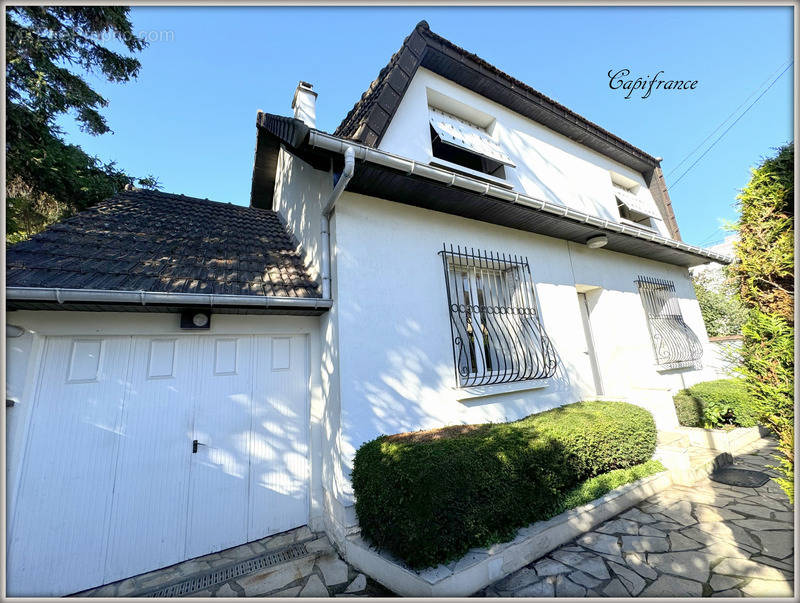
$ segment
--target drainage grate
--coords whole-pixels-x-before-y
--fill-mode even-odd
[[[209,588],[213,586],[250,573],[309,555],[304,543],[299,543],[278,551],[271,552],[255,558],[239,562],[226,567],[167,586],[139,596],[152,597],[178,597]]]
[[[728,468],[719,469],[715,471],[709,476],[711,480],[727,485],[745,487],[759,487],[765,484],[770,478],[768,474],[758,471],[748,470],[728,467]]]

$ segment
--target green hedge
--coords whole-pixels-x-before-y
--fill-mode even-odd
[[[380,437],[361,446],[355,455],[352,481],[356,499],[356,510],[363,535],[379,548],[386,549],[414,568],[428,567],[460,557],[470,548],[510,539],[518,528],[553,515],[561,509],[565,494],[584,480],[612,470],[629,468],[649,460],[655,450],[656,430],[651,414],[638,406],[620,402],[593,401],[573,404],[530,416],[512,423],[455,426],[429,431]]]
[[[752,397],[743,379],[723,379],[699,383],[687,389],[682,390],[674,396],[676,412],[681,425],[693,427],[719,428],[727,425],[750,427],[757,425],[757,416]]]
[[[559,512],[575,508],[592,501],[621,486],[666,470],[660,461],[652,459],[644,463],[629,468],[616,470],[590,478],[571,490],[565,495]]]

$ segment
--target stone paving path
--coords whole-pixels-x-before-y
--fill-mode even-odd
[[[703,478],[690,487],[674,486],[646,500],[481,591],[476,596],[502,596],[535,597],[545,596],[658,597],[712,596],[717,597],[790,597],[793,593],[793,510],[786,496],[772,480],[758,488],[728,486]],[[734,459],[733,467],[769,472],[765,466],[777,463],[771,456],[776,450],[774,442],[762,439]]]
[[[393,596],[395,595],[342,560],[324,533],[312,533],[307,526],[299,528],[236,547],[194,559],[77,594],[76,596],[99,597],[138,597],[186,580],[205,575],[233,564],[286,548],[302,542],[310,555],[265,568],[187,595],[187,597],[321,597],[344,596],[350,597]]]

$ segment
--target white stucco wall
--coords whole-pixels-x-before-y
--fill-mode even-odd
[[[675,423],[671,392],[707,377],[702,370],[657,371],[644,312],[634,281],[639,274],[674,280],[684,318],[707,349],[708,341],[686,269],[604,250],[595,250],[556,239],[346,192],[337,205],[335,248],[338,282],[336,302],[338,328],[342,463],[349,468],[353,454],[362,443],[377,436],[453,424],[512,420],[556,406],[595,396],[575,285],[602,287],[592,312],[592,325],[607,399],[626,399],[649,407],[663,429]],[[559,356],[559,369],[546,388],[506,393],[459,402],[455,382],[446,292],[439,250],[445,242],[528,257],[538,293],[543,322]],[[342,490],[342,504],[350,504],[350,492]],[[497,385],[495,391],[503,391],[507,386]]]
[[[289,230],[300,243],[303,260],[308,268],[311,278],[318,279],[320,271],[321,210],[323,202],[333,188],[331,173],[318,170],[281,148],[279,153],[273,201],[273,209],[281,214]]]
[[[476,110],[496,120],[488,127],[493,137],[509,155],[516,167],[506,169],[506,179],[517,191],[533,197],[561,204],[602,218],[616,221],[620,219],[609,173],[613,171],[640,184],[638,195],[652,203],[652,196],[641,174],[580,144],[424,68],[420,67],[414,76],[379,146],[383,150],[427,164],[433,159],[430,139],[428,109],[430,90]],[[662,218],[654,223],[659,233],[667,238],[671,236]]]

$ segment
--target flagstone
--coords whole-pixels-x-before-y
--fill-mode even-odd
[[[571,581],[566,576],[559,576],[555,588],[556,597],[583,597],[586,593],[586,588]]]
[[[713,575],[709,582],[711,588],[715,591],[721,591],[729,589],[742,582],[742,578],[720,575]]]
[[[630,596],[628,592],[621,582],[618,578],[614,578],[603,590],[604,594],[609,597],[626,597]]]
[[[669,533],[670,551],[679,551],[694,550],[702,548],[702,544],[692,539],[687,537],[676,531],[674,531]]]
[[[681,501],[673,504],[661,511],[662,514],[682,525],[687,526],[697,523],[697,520],[691,515],[692,509],[692,504],[687,501]]]
[[[753,548],[753,552],[758,551],[760,547],[756,541],[741,527],[729,522],[702,522],[691,528],[680,531],[685,535],[702,542],[702,540],[693,534],[698,533],[707,534],[717,539],[723,540],[734,543],[740,546],[745,545]]]
[[[551,553],[551,557],[561,562],[574,567],[594,555],[593,553],[583,552],[581,553],[573,551],[568,551],[563,549],[559,549]]]
[[[667,535],[666,533],[660,530],[647,525],[641,527],[639,531],[639,535],[646,536],[651,536],[666,537]]]
[[[496,589],[504,591],[513,591],[529,585],[541,579],[537,575],[534,569],[528,568],[527,567],[511,574],[505,578],[495,583]]]
[[[215,594],[216,597],[224,597],[228,598],[233,597],[238,597],[239,595],[231,586],[230,584],[226,583],[219,588]]]
[[[782,531],[765,531],[757,533],[756,537],[760,540],[762,547],[761,553],[777,559],[783,559],[793,552],[794,542],[794,532],[790,530]]]
[[[753,597],[790,597],[794,595],[792,585],[789,581],[764,580],[756,578],[752,580],[741,588],[742,592],[747,595]]]
[[[603,552],[616,555],[620,553],[620,547],[618,543],[618,537],[594,532],[589,532],[580,537],[577,541],[580,545],[597,552]]]
[[[648,526],[659,530],[670,532],[674,530],[679,530],[684,527],[677,523],[670,521],[660,521],[655,523]]]
[[[794,569],[793,565],[764,556],[755,556],[751,558],[752,561],[760,563],[783,570],[789,572],[793,573]]]
[[[513,596],[520,597],[550,597],[554,596],[554,584],[546,579],[544,579],[525,587],[515,592]]]
[[[781,581],[786,579],[785,574],[779,570],[751,560],[743,559],[726,558],[713,568],[714,574],[730,575]]]
[[[631,568],[643,577],[652,580],[658,578],[658,573],[647,564],[644,555],[639,553],[626,553],[624,557],[627,566]]]
[[[711,597],[723,597],[727,598],[736,597],[743,597],[741,591],[734,589],[731,589],[723,591],[717,592],[712,594]]]
[[[626,519],[616,519],[605,523],[595,530],[598,532],[608,534],[628,534],[635,535],[639,533],[639,525],[634,521]]]
[[[299,597],[330,597],[327,589],[320,578],[316,574],[312,574],[303,588],[299,593]]]
[[[669,550],[669,544],[666,538],[659,537],[639,536],[622,536],[622,550],[628,552],[657,552]]]
[[[537,576],[548,576],[571,572],[571,568],[553,559],[548,559],[546,558],[538,562],[534,566]]]
[[[698,582],[669,575],[662,575],[654,582],[647,587],[641,594],[642,597],[680,597],[691,596],[698,597],[702,595],[702,585]]]
[[[645,580],[640,575],[628,568],[616,563],[609,562],[609,566],[614,574],[617,576],[628,591],[633,596],[637,596],[644,588],[646,584]]]
[[[574,582],[587,588],[592,588],[600,584],[602,580],[593,577],[581,571],[574,571],[567,576],[570,580]]]
[[[694,515],[699,522],[718,521],[722,521],[736,519],[746,519],[743,515],[733,511],[730,507],[715,507],[708,505],[696,504],[694,510]]]
[[[761,519],[746,519],[742,520],[733,520],[734,524],[750,530],[762,531],[779,530],[786,530],[792,528],[792,524],[783,522],[773,521]]]
[[[741,558],[746,559],[750,557],[751,553],[743,548],[736,545],[721,541],[716,541],[703,548],[701,552],[712,556],[716,559],[729,557],[734,558]]]
[[[738,513],[743,513],[746,515],[751,515],[765,519],[771,519],[772,513],[781,512],[781,511],[773,508],[769,508],[769,505],[737,503],[729,507],[729,509]]]
[[[644,513],[640,510],[634,507],[625,512],[620,515],[621,518],[631,520],[640,523],[652,523],[656,520],[649,514]]]
[[[574,567],[597,578],[606,579],[610,577],[607,569],[605,563],[602,558],[598,556],[588,558]]]
[[[688,552],[675,552],[660,554],[655,554],[651,553],[647,555],[647,563],[657,571],[669,573],[701,582],[707,582],[710,572],[710,565],[713,558],[698,551],[690,551]]]

